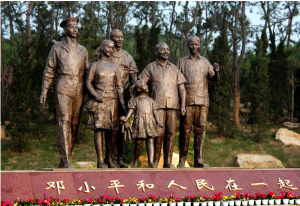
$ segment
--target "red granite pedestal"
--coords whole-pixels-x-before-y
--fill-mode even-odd
[[[222,192],[226,195],[231,195],[237,193],[249,192],[253,194],[257,192],[262,193],[273,191],[276,195],[283,191],[291,191],[300,195],[300,169],[252,169],[218,168],[196,169],[186,168],[184,169],[103,169],[81,170],[72,170],[56,169],[52,171],[9,171],[1,172],[1,200],[8,201],[12,201],[18,199],[41,198],[47,191],[52,197],[75,199],[94,198],[104,194],[109,196],[125,198],[132,197],[144,197],[150,194],[162,197],[166,197],[172,194],[179,197],[186,195],[211,195],[215,192]]]

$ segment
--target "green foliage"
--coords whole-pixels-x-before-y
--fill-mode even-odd
[[[232,75],[231,71],[230,58],[230,50],[228,42],[227,31],[228,26],[226,22],[224,21],[220,36],[215,39],[213,50],[209,56],[211,60],[211,62],[215,62],[219,63],[220,67],[220,80],[219,84],[215,85],[210,85],[209,89],[210,95],[210,106],[209,115],[210,121],[218,127],[218,136],[225,135],[223,136],[233,137],[234,133],[231,126],[230,117],[230,102],[231,94],[230,92]]]
[[[138,68],[139,68],[141,72],[146,66],[148,64],[151,62],[156,60],[155,47],[159,40],[159,35],[161,30],[160,27],[151,27],[149,31],[147,24],[146,26],[145,24],[142,28],[136,27],[135,30],[136,50],[136,61]]]
[[[30,131],[30,124],[31,114],[33,106],[32,97],[34,91],[32,88],[32,81],[31,74],[34,69],[36,65],[36,60],[26,56],[27,52],[26,50],[21,51],[22,63],[17,63],[14,67],[14,78],[13,83],[10,88],[10,92],[13,94],[11,98],[10,107],[10,123],[7,128],[7,133],[11,136],[12,140],[12,150],[19,152],[24,152],[26,148],[25,139],[27,135]],[[29,44],[27,48],[30,48],[31,45]],[[23,92],[18,92],[21,90]],[[26,70],[23,69],[26,68]]]
[[[142,69],[146,67],[147,64],[149,64],[150,58],[150,53],[148,50],[148,44],[149,34],[148,27],[149,26],[145,25],[141,28],[137,27],[135,29],[136,49],[136,53],[137,51],[136,57],[136,61],[135,59],[138,68]]]
[[[104,25],[103,18],[96,18],[94,12],[95,12],[100,9],[98,4],[101,2],[91,2],[84,5],[83,7],[84,11],[85,11],[83,16],[80,20],[81,28],[80,26],[79,34],[77,39],[80,44],[84,46],[88,50],[90,62],[96,61],[95,60],[94,54],[97,48],[105,38],[104,28],[103,30]]]
[[[268,44],[266,33],[266,29],[264,29],[260,40],[257,36],[256,47],[256,59],[252,63],[252,65],[249,77],[248,87],[249,87],[248,91],[251,103],[251,112],[250,116],[249,123],[255,125],[256,135],[256,141],[261,142],[262,125],[263,125],[268,121],[269,101],[269,95],[268,91],[269,89],[268,84],[269,80],[268,71],[267,50]]]
[[[157,43],[158,45],[159,39],[159,34],[161,33],[161,29],[160,26],[156,26],[158,27],[152,27],[150,28],[150,32],[148,42],[148,46],[147,46],[150,56],[150,62],[154,61],[156,60],[155,47]]]
[[[282,121],[281,120],[284,115],[284,108],[286,107],[285,103],[286,97],[286,92],[288,77],[287,58],[286,53],[284,49],[284,41],[280,41],[280,42],[275,52],[273,47],[271,47],[270,61],[268,70],[269,76],[270,98],[270,111],[274,122],[277,122]]]

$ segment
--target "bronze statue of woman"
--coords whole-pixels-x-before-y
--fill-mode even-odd
[[[104,163],[103,154],[103,135],[105,132],[106,148],[106,152],[108,155],[107,163],[109,168],[115,168],[112,158],[112,154],[116,139],[116,132],[119,126],[118,117],[118,100],[120,100],[121,105],[125,108],[123,96],[123,92],[121,80],[121,73],[117,65],[113,63],[110,59],[114,51],[114,43],[110,40],[104,40],[101,44],[101,46],[97,48],[95,54],[97,61],[92,63],[87,73],[86,84],[88,90],[91,98],[86,104],[87,109],[90,113],[87,127],[94,130],[94,140],[97,157],[97,168],[104,168],[108,166]]]

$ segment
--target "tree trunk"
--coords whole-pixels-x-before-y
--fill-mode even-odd
[[[235,95],[234,98],[234,115],[233,113],[234,117],[234,122],[237,127],[241,126],[240,125],[239,115],[240,103],[240,93],[237,93],[236,97]]]
[[[110,18],[111,29],[115,29],[115,23],[113,18],[114,14],[114,9],[113,2],[111,1],[109,2],[110,6],[110,10],[109,14]]]
[[[67,9],[66,2],[62,2],[63,4],[63,19],[66,19],[67,17]]]
[[[152,1],[152,14],[151,19],[152,23],[152,27],[156,27],[156,2],[154,1]]]
[[[213,31],[215,30],[215,26],[217,21],[217,15],[218,3],[220,2],[214,2],[215,6],[214,7],[213,25],[212,26],[209,34],[205,42],[205,47],[203,55],[205,57],[207,53],[208,48],[210,40],[212,37]]]
[[[295,2],[285,2],[289,5],[287,6],[289,11],[289,16],[288,20],[289,19],[286,31],[287,33],[286,32],[287,40],[287,50],[289,50],[290,40],[291,35],[292,31],[292,27],[293,17],[297,15],[297,6],[298,2],[296,0]],[[290,3],[294,6],[293,7],[292,10],[290,7]]]
[[[27,13],[26,17],[27,31],[28,36],[27,41],[29,44],[32,40],[31,35],[31,28],[30,21],[30,17],[33,11],[34,3],[35,3],[34,1],[30,1],[30,2]]]
[[[201,6],[199,6],[198,15],[197,30],[196,34],[201,40],[201,35],[200,37],[201,33],[202,21],[202,10]]]
[[[239,113],[240,105],[240,95],[241,97],[239,81],[240,77],[240,66],[244,56],[246,41],[246,30],[244,20],[245,22],[245,2],[239,2],[238,7],[234,12],[234,23],[232,35],[233,43],[233,86],[234,106],[234,112],[233,110],[234,116],[234,121],[235,125],[239,127],[240,125]],[[239,18],[239,12],[241,8],[242,6],[242,15],[241,19],[242,33],[242,47],[241,52],[238,59],[238,56],[237,58],[238,45],[238,41],[237,34]]]
[[[6,79],[8,72],[7,66],[5,64],[4,46],[3,29],[1,29],[1,65],[1,98],[1,112],[2,110],[1,119],[1,123],[4,124],[6,119],[6,103],[5,99],[8,99],[4,97],[8,96],[6,94],[6,86],[5,88]],[[5,2],[1,2],[2,9],[5,6]]]
[[[59,10],[60,12],[59,6],[56,11],[55,20],[55,32],[59,31],[58,30],[58,24]]]
[[[50,40],[52,41],[54,37],[54,23],[55,19],[54,21],[55,6],[55,1],[52,2],[51,18],[51,22],[50,35]]]
[[[180,40],[180,56],[183,57],[184,55],[184,34],[182,33]]]
[[[292,68],[292,72],[291,85],[291,109],[290,118],[290,122],[294,123],[293,122],[294,108],[294,95],[295,91],[294,82],[294,77],[293,73],[294,71]]]
[[[12,64],[13,64],[14,60],[14,50],[13,41],[14,31],[13,27],[14,27],[13,23],[12,10],[13,10],[11,6],[9,9],[9,18],[10,34],[10,44],[11,54],[10,56]],[[12,5],[12,2],[11,3]]]

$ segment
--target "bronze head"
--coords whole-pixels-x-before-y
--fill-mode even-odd
[[[187,46],[191,54],[198,54],[200,49],[201,44],[200,43],[200,38],[197,36],[190,36],[187,43]]]
[[[71,17],[69,18],[68,18],[61,22],[60,25],[63,29],[66,36],[70,37],[71,38],[76,38],[78,34],[78,25],[79,19],[75,17]]]
[[[149,91],[149,89],[147,85],[144,81],[140,80],[137,80],[135,84],[135,87],[138,92],[143,92],[148,93]]]
[[[108,39],[104,39],[106,40],[103,40],[100,46],[96,49],[95,54],[96,60],[99,60],[100,59],[102,55],[104,55],[108,57],[109,57],[113,54],[114,50],[114,42]]]
[[[157,56],[158,59],[166,60],[168,59],[170,55],[170,51],[168,45],[165,43],[161,43],[157,44],[155,48],[155,52]]]
[[[113,41],[116,48],[121,48],[123,45],[123,40],[124,40],[122,31],[118,29],[113,29],[110,33],[110,39]]]

